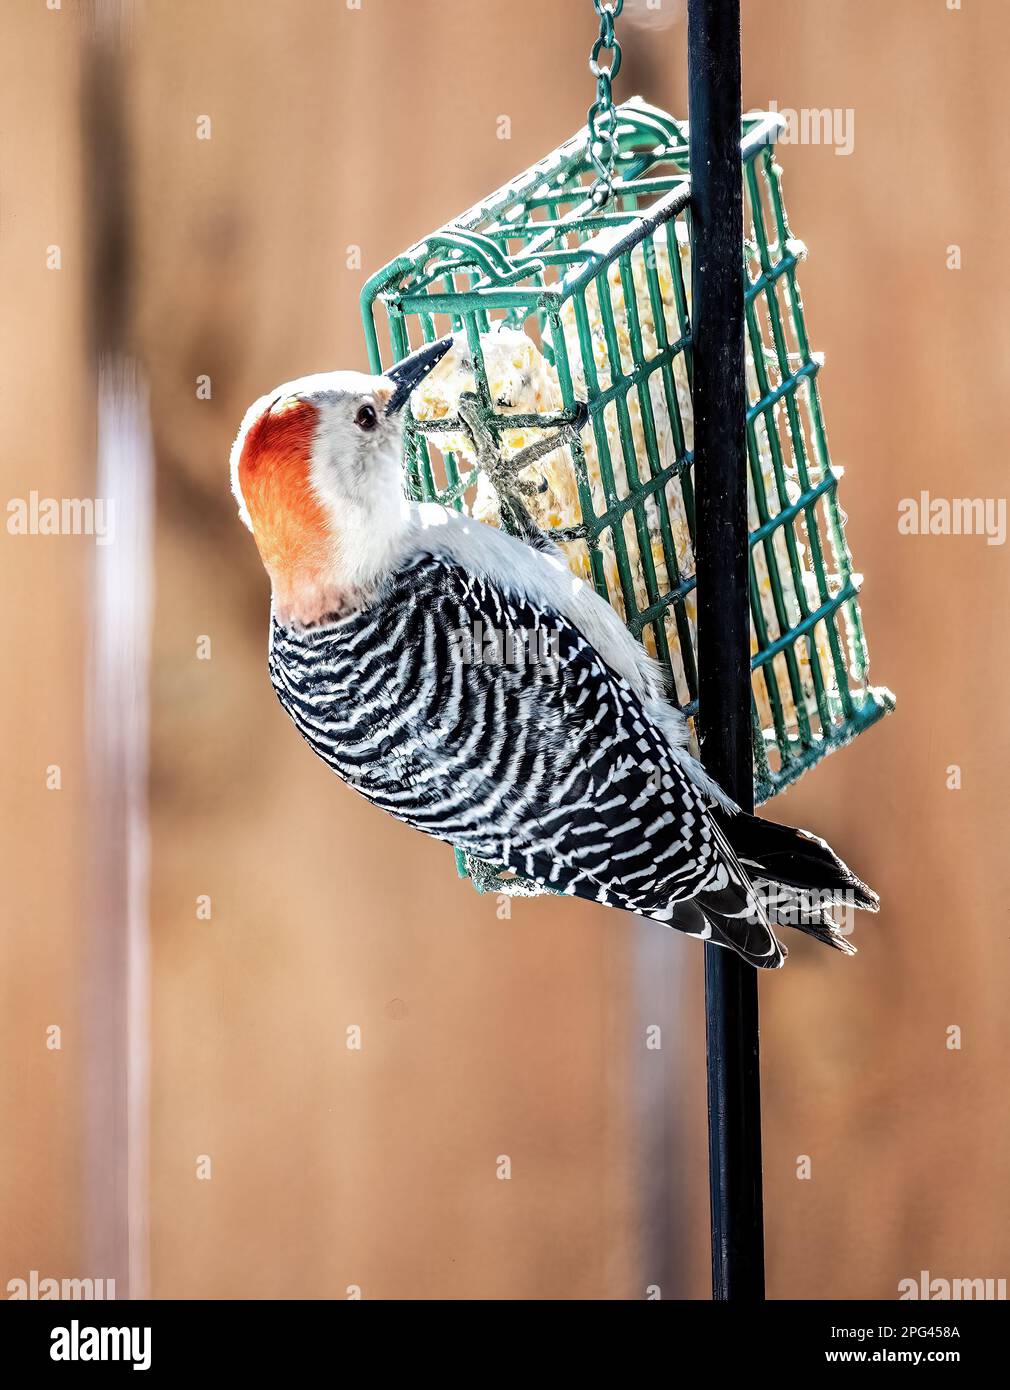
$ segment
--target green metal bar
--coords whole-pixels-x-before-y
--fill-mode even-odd
[[[592,531],[595,518],[595,510],[585,453],[580,436],[570,447],[580,505],[580,513],[587,530],[587,543],[591,576],[595,589],[605,598],[609,597],[605,568],[596,533]],[[563,407],[566,413],[574,411],[577,405],[568,352],[568,345],[560,315],[556,311],[548,316]],[[584,363],[587,382],[587,395],[592,392],[589,375],[591,365]],[[578,323],[579,299],[573,304]],[[595,367],[593,363],[593,383],[595,386]],[[586,306],[582,300],[583,320]],[[583,331],[581,325],[579,331],[581,340]]]
[[[776,291],[776,281],[766,284],[764,296],[783,384],[791,381],[792,375],[800,376],[809,364],[805,364],[800,373],[791,374]],[[809,488],[805,452],[795,399],[795,389],[784,392],[792,448],[802,487]],[[827,597],[828,587],[816,514],[811,507],[806,510],[806,528],[816,580],[822,600]],[[761,254],[762,266],[766,273],[770,266],[766,231],[754,167],[750,165],[746,172],[751,194],[751,209]],[[847,717],[852,714],[852,703],[848,688],[848,677],[836,630],[829,624],[827,632],[835,668],[836,679]]]

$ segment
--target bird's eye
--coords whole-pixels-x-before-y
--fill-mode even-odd
[[[371,404],[365,403],[360,406],[355,416],[355,423],[357,427],[365,431],[371,431],[376,427],[377,421],[377,415],[375,409]]]

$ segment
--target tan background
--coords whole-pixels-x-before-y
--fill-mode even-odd
[[[100,318],[126,289],[125,337],[150,374],[157,471],[151,751],[150,1286],[157,1297],[312,1296],[559,1297],[707,1296],[701,950],[589,905],[518,902],[509,921],[454,877],[450,856],[364,806],[306,752],[276,705],[264,668],[267,585],[227,490],[227,449],[247,402],[277,381],[336,365],[365,365],[356,302],[363,276],[565,138],[585,120],[590,0],[364,0],[358,12],[335,0],[151,0],[131,8],[108,88],[121,102],[124,141],[98,141],[79,88],[111,7],[11,0],[0,19],[0,225],[2,498],[94,493],[92,253],[119,190],[128,235],[105,266]],[[874,678],[899,692],[899,712],[781,799],[775,812],[824,833],[883,894],[882,916],[860,925],[854,962],[797,947],[785,972],[761,981],[769,1292],[773,1297],[895,1297],[902,1276],[1010,1276],[1008,1216],[1006,827],[1007,551],[976,538],[898,537],[897,501],[911,495],[1000,497],[1006,489],[1004,410],[1010,368],[1003,241],[1010,211],[1005,83],[1010,15],[999,0],[892,0],[745,0],[745,104],[852,108],[855,149],[783,148],[790,220],[812,250],[802,278],[813,345],[828,352],[822,390],[864,601]],[[94,941],[117,937],[119,918],[85,911],[101,808],[88,812],[87,660],[95,547],[89,540],[1,537],[6,603],[4,917],[0,971],[0,1276],[109,1274],[86,1139],[99,1019],[122,1005],[94,993]],[[685,31],[679,4],[664,0],[652,29],[624,21],[625,63],[618,90],[685,112]],[[124,1136],[103,1122],[98,1137],[114,1167]],[[650,1023],[663,1025],[663,1052],[644,1049]],[[196,895],[212,895],[212,921],[196,920]],[[62,246],[62,270],[46,270],[46,246]],[[345,269],[348,245],[361,246],[363,271]],[[51,763],[61,764],[63,790],[44,789]],[[62,1050],[45,1049],[49,1024],[63,1027]],[[211,375],[212,400],[196,399],[195,378]],[[195,660],[198,636],[212,638],[212,661]],[[198,116],[212,117],[212,140],[195,139]],[[962,790],[946,789],[948,764],[961,766]],[[511,140],[495,139],[498,115],[511,116]],[[198,1156],[211,1156],[212,1180],[196,1180]],[[346,1049],[348,1026],[361,1026],[362,1050]],[[500,1154],[512,1158],[511,1181],[495,1178]],[[795,1178],[801,1154],[812,1158],[812,1181]],[[960,1052],[944,1045],[951,1024],[964,1032]]]

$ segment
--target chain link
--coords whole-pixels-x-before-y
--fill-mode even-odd
[[[613,189],[613,177],[617,151],[616,133],[617,113],[612,101],[612,83],[620,70],[622,51],[615,32],[615,22],[623,10],[624,0],[592,0],[600,20],[599,35],[592,47],[589,65],[592,74],[596,80],[597,96],[588,113],[589,153],[597,178],[590,195],[595,206],[602,206],[611,196]],[[600,62],[605,51],[611,54],[609,62]]]

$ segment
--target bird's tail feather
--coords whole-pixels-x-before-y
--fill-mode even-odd
[[[658,913],[649,914],[651,919],[690,935],[733,950],[755,968],[779,968],[784,962],[788,953],[768,923],[746,916],[725,916],[703,901],[704,895],[700,897],[679,901]]]
[[[769,920],[776,927],[792,927],[848,955],[857,954],[856,948],[847,938],[829,906],[808,891],[796,890],[762,877],[760,869],[750,866],[755,891],[759,894]]]
[[[731,814],[715,809],[711,813],[740,861],[751,877],[793,890],[797,899],[806,901],[809,906],[849,905],[873,912],[879,910],[879,897],[841,859],[825,841],[809,832],[753,816],[743,811]]]
[[[719,881],[704,888],[690,899],[673,901],[658,912],[648,914],[655,920],[734,951],[750,964],[758,968],[777,968],[784,964],[787,952],[775,933],[760,897],[719,825],[712,825],[720,852],[721,870]]]
[[[774,928],[790,926],[849,956],[856,953],[832,915],[832,907],[853,905],[873,912],[879,909],[878,896],[861,881],[823,840],[809,833],[739,812],[731,813],[714,808],[708,813],[719,851],[721,872],[691,898],[669,901],[645,900],[621,893],[618,885],[608,884],[609,903],[638,912],[652,920],[732,950],[756,968],[778,968],[788,955]],[[598,901],[598,883],[584,879],[569,891]]]

